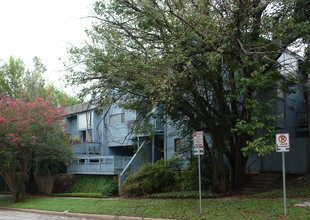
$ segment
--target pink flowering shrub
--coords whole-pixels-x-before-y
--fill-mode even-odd
[[[67,142],[68,134],[65,133],[65,118],[64,105],[61,107],[55,107],[51,102],[45,102],[40,98],[33,102],[25,102],[14,100],[9,97],[3,96],[0,101],[0,174],[6,181],[13,195],[17,188],[17,181],[15,177],[17,173],[20,173],[22,183],[26,174],[29,170],[36,162],[43,165],[50,164],[50,167],[54,167],[58,163],[67,164],[71,153],[71,145]],[[20,190],[23,194],[24,189]],[[21,185],[23,188],[23,182]]]

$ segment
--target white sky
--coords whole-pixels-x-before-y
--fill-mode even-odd
[[[32,59],[35,55],[40,58],[47,68],[45,76],[48,82],[52,82],[55,86],[73,94],[72,89],[64,88],[65,84],[61,77],[65,74],[63,64],[67,57],[67,49],[72,44],[79,47],[85,41],[86,37],[84,30],[91,27],[91,19],[84,18],[89,15],[93,7],[94,0],[0,0],[0,61],[8,62],[10,56],[22,59],[25,63],[27,68],[32,68]]]

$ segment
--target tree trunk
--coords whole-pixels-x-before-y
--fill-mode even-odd
[[[15,158],[11,158],[10,165],[5,168],[2,168],[1,171],[0,175],[2,176],[10,190],[11,191],[12,199],[13,202],[17,202],[19,198],[18,185],[20,178],[19,180],[19,176],[16,180],[16,173],[17,161]]]
[[[25,174],[26,170],[25,167],[25,163],[22,159],[21,164],[21,194],[22,192],[21,198],[21,202],[25,202]]]
[[[33,194],[37,192],[35,182],[34,175],[34,171],[33,167],[31,167],[28,173],[28,181],[29,179],[27,186],[28,191],[29,189],[30,194]]]
[[[216,143],[213,138],[211,149],[207,146],[207,150],[210,156],[212,168],[213,175],[214,189],[216,192],[223,193],[227,191],[227,185],[228,187],[227,181],[224,163],[224,157],[223,153],[219,152],[215,149],[217,143]],[[216,149],[219,149],[219,147],[217,146],[218,148]]]
[[[233,159],[230,164],[232,171],[232,185],[234,190],[236,190],[240,187],[244,180],[246,167],[247,161],[248,158],[243,156],[242,151],[241,153],[242,146],[245,146],[246,139],[246,135],[242,135],[238,137],[237,136],[237,140],[235,148],[236,149],[233,155]]]

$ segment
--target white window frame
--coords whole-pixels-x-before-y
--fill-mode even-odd
[[[114,114],[109,116],[109,125],[117,125],[125,123],[125,113],[117,113],[119,114]]]
[[[77,117],[77,129],[80,130],[91,129],[92,127],[93,121],[92,112],[86,112],[84,113],[78,114]]]

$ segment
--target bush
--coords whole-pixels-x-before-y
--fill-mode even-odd
[[[118,183],[117,181],[110,178],[97,176],[99,177],[82,177],[77,180],[73,186],[67,193],[78,193],[76,194],[82,193],[86,195],[87,194],[99,194],[106,197],[111,196],[113,196],[117,194],[118,187]]]
[[[199,191],[186,191],[182,192],[172,192],[156,194],[149,195],[147,196],[148,198],[159,199],[195,199],[199,198]],[[217,198],[218,196],[218,195],[211,193],[213,192],[207,191],[202,191],[202,198],[206,199],[213,198]]]
[[[176,178],[176,187],[175,185],[176,190],[183,191],[197,191],[199,187],[198,163],[197,157],[193,157],[187,159],[189,162],[187,169],[177,173]],[[204,155],[202,158],[201,156],[201,182],[202,190],[208,190],[211,188],[212,184],[212,172],[210,164],[208,160]]]
[[[176,173],[178,173],[173,170],[179,169],[180,165],[179,159],[174,158],[170,160],[165,163],[163,159],[157,161],[154,165],[150,164],[147,164],[141,167],[138,172],[130,175],[129,176],[122,186],[122,190],[125,196],[139,196],[146,195],[151,193],[164,192],[170,191],[174,188],[176,180]]]

